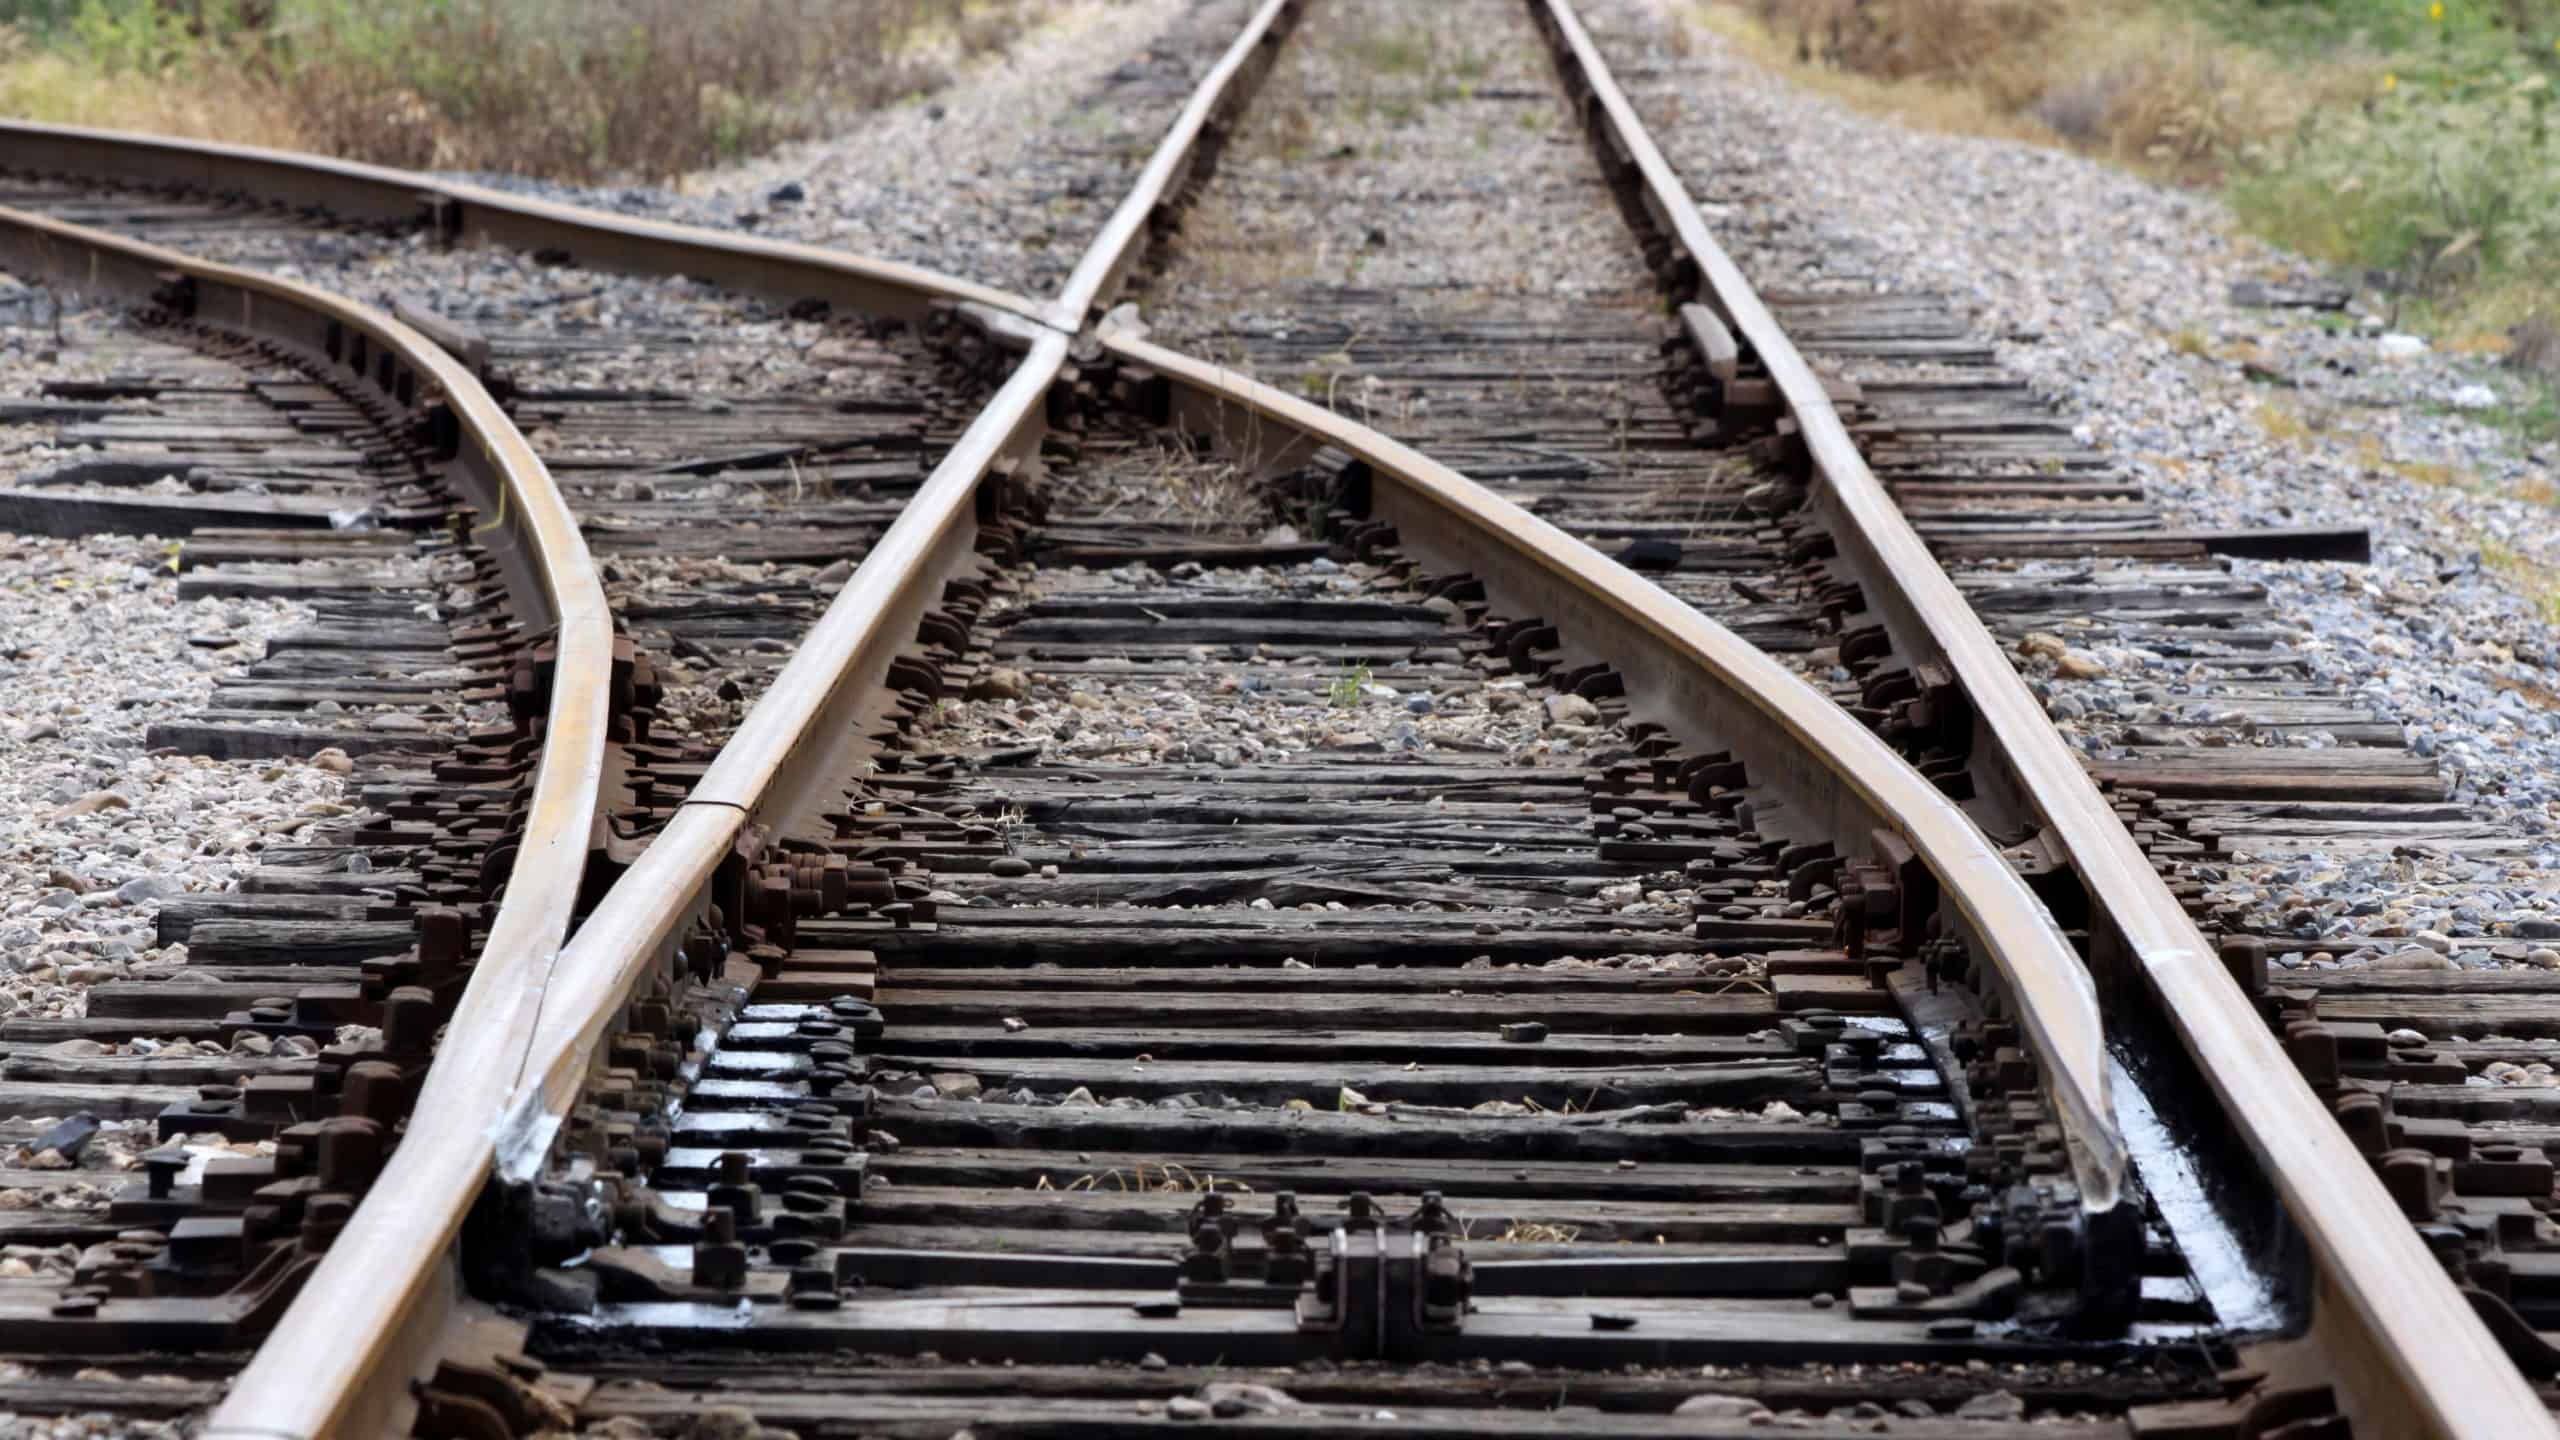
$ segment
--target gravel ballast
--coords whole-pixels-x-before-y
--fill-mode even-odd
[[[1040,299],[1053,295],[1135,177],[1199,79],[1239,33],[1254,7],[1242,0],[1073,0],[1040,8],[1036,22],[1009,47],[964,66],[950,82],[924,95],[842,119],[831,134],[729,166],[688,175],[672,187],[577,187],[507,176],[468,175],[475,182],[627,213],[808,243],[917,265]]]
[[[228,762],[147,752],[147,727],[203,708],[217,676],[261,654],[269,637],[312,618],[309,608],[277,600],[178,599],[173,542],[150,536],[99,535],[74,540],[0,533],[0,846],[0,989],[13,1016],[78,1016],[89,983],[166,973],[185,964],[184,945],[153,945],[157,908],[169,896],[230,889],[266,843],[316,824],[338,825],[356,809],[341,769],[297,761]],[[90,340],[116,323],[110,316],[73,312],[58,335],[51,320],[0,327],[0,395],[33,395],[48,380],[94,377]],[[49,453],[53,426],[0,426],[0,476],[15,474],[29,455]]]
[[[185,963],[185,947],[150,944],[161,896],[233,888],[267,840],[353,811],[340,769],[289,762],[224,762],[144,753],[148,726],[202,709],[218,675],[259,654],[268,637],[314,618],[307,608],[278,602],[177,601],[170,542],[159,537],[0,537],[0,678],[9,688],[0,728],[0,984],[17,1015],[78,1017],[86,984],[163,973]],[[1040,293],[1054,287],[1203,70],[1249,13],[1242,0],[1090,0],[1045,11],[1019,45],[970,66],[949,86],[849,122],[841,135],[688,180],[680,193],[588,190],[509,180],[514,188],[890,256]],[[510,251],[445,251],[416,236],[390,243],[348,231],[246,227],[197,234],[187,243],[207,258],[252,266],[370,300],[426,296],[457,320],[547,331],[573,348],[556,378],[567,384],[696,387],[759,382],[736,371],[731,347],[669,348],[644,342],[676,311],[744,348],[770,346],[768,382],[863,396],[880,378],[860,368],[831,371],[825,327],[784,319],[758,304],[691,283],[554,268]],[[0,276],[0,395],[37,395],[48,380],[93,379],[114,367],[116,316],[57,309],[52,291]],[[0,426],[0,485],[42,468],[61,455],[52,425]]]
[[[2271,931],[2300,909],[2336,907],[2322,932],[2453,938],[2463,963],[2543,963],[2560,889],[2560,697],[2547,589],[2560,568],[2554,458],[2460,411],[2487,390],[2510,404],[2518,381],[2489,363],[2386,332],[2380,317],[2237,305],[2234,286],[2318,279],[2311,266],[2239,235],[2212,199],[2161,187],[2087,159],[2025,144],[1918,131],[1806,92],[1755,67],[1670,0],[1598,0],[1584,7],[1595,34],[1736,260],[1761,288],[1789,291],[1943,293],[1997,344],[2000,361],[2047,394],[2149,491],[2171,526],[2370,525],[2372,564],[2233,560],[2234,573],[2267,586],[2275,619],[2311,661],[2308,677],[2400,721],[2415,753],[2441,759],[2457,799],[2521,842],[2512,854],[2244,860],[2224,868],[2213,893]],[[2121,732],[2067,714],[2139,714],[2136,697],[2181,673],[2155,658],[2124,652],[2101,678],[2039,681],[2069,729],[2106,751]],[[2319,965],[2388,959],[2375,947],[2333,956],[2308,938],[2279,964]],[[2251,743],[2322,744],[2318,734]]]

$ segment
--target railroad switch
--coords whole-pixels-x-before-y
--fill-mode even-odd
[[[1301,1333],[1331,1338],[1328,1350],[1338,1358],[1410,1359],[1424,1352],[1428,1336],[1458,1333],[1472,1298],[1472,1268],[1458,1243],[1461,1224],[1437,1191],[1426,1193],[1412,1214],[1390,1218],[1366,1192],[1352,1194],[1322,1253],[1311,1244],[1313,1225],[1291,1191],[1275,1194],[1271,1215],[1251,1222],[1221,1192],[1206,1193],[1185,1218],[1192,1244],[1181,1261],[1177,1305],[1219,1308],[1294,1308]]]
[[[1865,1319],[2006,1318],[2082,1334],[2117,1334],[2133,1319],[2139,1300],[2142,1242],[2139,1201],[2126,1199],[2101,1212],[2085,1207],[2072,1180],[2063,1138],[2038,1088],[2039,1072],[2012,1023],[1975,1018],[1957,1022],[1947,1033],[1946,1051],[1967,1063],[1955,1099],[1974,1131],[1965,1144],[1927,1145],[1905,1127],[1884,1123],[1862,1149],[1864,1228],[1850,1232],[1849,1254],[1862,1275],[1889,1275],[1891,1283],[1851,1287],[1852,1311]],[[1878,1035],[1847,1029],[1834,1017],[1807,1012],[1792,1036],[1800,1053],[1820,1053],[1834,1088],[1856,1088],[1858,1102],[1840,1107],[1844,1125],[1854,1107],[1873,1120],[1890,1114],[1905,1056]],[[1896,984],[1908,1004],[1924,998],[1908,976]]]
[[[1400,1221],[1384,1218],[1366,1194],[1355,1194],[1296,1309],[1300,1332],[1334,1336],[1336,1356],[1348,1359],[1415,1360],[1429,1354],[1429,1336],[1459,1334],[1472,1297],[1472,1268],[1457,1241],[1455,1224],[1437,1192],[1429,1192],[1415,1214]]]

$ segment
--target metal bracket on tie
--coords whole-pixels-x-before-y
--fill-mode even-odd
[[[1352,1194],[1321,1251],[1310,1243],[1313,1228],[1292,1193],[1277,1194],[1270,1217],[1250,1224],[1220,1192],[1205,1193],[1185,1219],[1191,1244],[1181,1262],[1176,1304],[1181,1307],[1294,1308],[1298,1329],[1336,1359],[1420,1359],[1431,1354],[1431,1337],[1458,1334],[1473,1297],[1473,1269],[1458,1242],[1461,1226],[1438,1192],[1427,1192],[1411,1215],[1390,1218],[1366,1192]]]
[[[1472,1294],[1472,1269],[1456,1239],[1456,1227],[1436,1192],[1431,1192],[1414,1215],[1398,1221],[1385,1218],[1366,1194],[1354,1194],[1308,1289],[1296,1304],[1300,1332],[1332,1335],[1340,1358],[1414,1360],[1428,1354],[1428,1337],[1460,1333]]]

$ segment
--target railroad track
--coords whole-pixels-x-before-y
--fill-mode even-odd
[[[1492,100],[1588,125],[1598,162],[1554,198],[1638,264],[1575,305],[1435,305],[1425,290],[1234,286],[1223,304],[1283,321],[1208,327],[1184,226],[1298,205],[1255,128],[1340,99],[1292,68],[1373,16],[1260,5],[1054,299],[1035,303],[883,263],[588,214],[349,166],[19,127],[14,203],[270,250],[386,223],[732,286],[705,314],[747,327],[723,409],[568,386],[557,339],[415,311],[419,323],[19,213],[4,218],[18,263],[132,298],[150,338],[290,367],[337,438],[414,433],[363,478],[429,566],[468,566],[490,632],[419,637],[521,680],[470,801],[412,797],[438,828],[413,906],[482,854],[474,899],[376,935],[354,982],[212,1018],[209,1032],[312,1037],[324,1002],[409,1009],[227,1104],[280,1140],[265,1169],[154,1176],[150,1225],[4,1313],[10,1347],[86,1355],[265,1341],[210,1421],[220,1433],[517,1433],[614,1419],[923,1434],[1229,1420],[1266,1429],[1649,1432],[1682,1400],[1702,1434],[1803,1410],[1815,1431],[1939,1433],[2514,1435],[2544,1430],[2532,1258],[2549,1163],[2431,1120],[2426,1086],[2473,1054],[2374,1036],[2256,982],[2264,946],[2210,946],[2157,872],[2186,840],[2125,776],[2103,797],[1886,489],[2069,513],[2077,478],[1982,480],[2042,459],[2038,413],[1911,305],[1762,300],[1724,256],[1569,5],[1466,4],[1467,41],[1500,55]],[[815,456],[862,467],[870,494],[706,518],[695,480],[770,500]],[[201,189],[320,203],[326,225],[193,197],[99,198],[96,184],[188,178]],[[2338,542],[2157,535],[2034,540],[2189,564],[2216,546]],[[787,568],[667,576],[602,542],[645,543]],[[2014,517],[1928,514],[1939,548],[2017,544]],[[1097,318],[1149,266],[1139,294],[1194,359]],[[761,372],[791,324],[830,348],[823,375]],[[365,553],[335,582],[360,624],[384,557]],[[265,684],[278,705],[416,670]],[[1841,380],[1845,356],[1977,371]],[[2452,1277],[2498,1293],[2502,1351]]]

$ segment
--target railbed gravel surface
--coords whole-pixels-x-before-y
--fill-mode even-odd
[[[179,974],[189,962],[185,944],[154,944],[161,902],[177,895],[234,890],[267,846],[361,818],[343,754],[298,761],[225,761],[147,751],[147,727],[201,709],[217,678],[259,655],[272,635],[313,619],[310,608],[281,601],[178,597],[170,543],[153,536],[102,535],[71,539],[0,532],[0,1017],[58,1019],[84,1015],[90,985]],[[154,1120],[18,1114],[0,1122],[0,1211],[94,1210],[159,1143]],[[113,316],[70,308],[57,319],[47,302],[0,311],[0,397],[34,396],[48,380],[95,378],[126,352],[91,343],[121,326]],[[169,1440],[174,1424],[128,1417],[0,1415],[0,1434],[32,1440],[89,1440],[110,1435]],[[0,1245],[0,1280],[71,1280],[79,1246]],[[73,1038],[47,1047],[52,1056],[232,1054],[224,1042],[138,1038],[112,1044]],[[0,485],[52,458],[55,426],[0,425]],[[272,1153],[272,1142],[236,1143],[205,1133],[179,1141],[199,1158]],[[296,1037],[283,1046],[307,1054],[312,1043]]]
[[[2261,582],[2322,680],[2401,719],[2416,753],[2440,757],[2462,800],[2527,842],[2516,857],[2409,856],[2228,865],[2216,897],[2253,903],[2264,918],[2307,905],[2382,912],[2359,932],[2452,938],[2463,964],[2560,964],[2560,779],[2560,654],[2547,599],[2560,566],[2555,457],[2461,412],[2487,394],[2512,404],[2518,382],[2489,363],[2384,333],[2380,317],[2235,305],[2235,283],[2318,279],[2312,266],[2237,235],[2219,205],[2066,153],[2010,142],[1920,132],[1809,94],[1743,59],[1674,0],[1588,0],[1585,18],[1724,242],[1757,285],[1788,290],[1940,292],[1971,313],[2006,365],[2042,390],[2148,488],[2173,526],[2370,524],[2373,564],[2232,561],[2235,574]],[[2156,687],[2179,678],[2154,658],[2119,649],[2098,679],[2036,679],[2067,732],[2103,754]],[[2278,964],[2354,964],[2379,952],[2335,956],[2310,942]]]
[[[1241,775],[1259,766],[1317,765],[1375,755],[1384,763],[1426,764],[1462,755],[1498,756],[1502,765],[1581,776],[1628,745],[1587,700],[1548,691],[1521,676],[1459,679],[1395,665],[1341,664],[1306,646],[1200,644],[1182,673],[1118,673],[1106,667],[998,668],[937,712],[930,750],[966,754],[1039,746],[1035,762],[1100,777],[1133,767],[1203,766]],[[1051,600],[1175,605],[1287,595],[1313,601],[1374,599],[1378,567],[1318,559],[1228,566],[1060,565],[1025,571],[1023,589],[999,599],[980,620],[985,634],[1002,635],[1006,615]],[[1051,516],[1089,523],[1127,514],[1136,505],[1127,484],[1139,477],[1156,496],[1225,495],[1213,518],[1177,506],[1148,520],[1194,522],[1195,533],[1230,543],[1250,543],[1257,525],[1224,460],[1140,445],[1052,477]],[[957,1067],[949,1073],[884,1074],[881,1081],[918,1099],[1182,1109],[1185,1101],[1231,1108],[1243,1102],[1215,1093],[1157,1100],[1089,1091],[983,1090]],[[1650,922],[1689,916],[1697,893],[1677,869],[1595,886],[1565,907],[1576,915],[1612,914]],[[1617,954],[1601,939],[1590,954],[1557,957],[1546,968],[1652,970],[1749,985],[1761,973],[1759,959],[1697,953]],[[1058,882],[1062,900],[1042,896],[1038,881],[1012,882],[959,873],[941,877],[936,902],[956,906],[1089,905],[1051,866],[1039,879]],[[1440,911],[1438,898],[1354,905],[1338,899],[1283,905],[1260,898],[1160,906],[1162,911]],[[1467,784],[1416,802],[1424,816],[1468,813]],[[995,818],[1015,843],[1040,844],[1041,825],[1004,812]],[[1731,1113],[1786,1123],[1807,1122],[1793,1107],[1776,1102]],[[1527,1107],[1499,1100],[1476,1107],[1479,1113],[1527,1114]],[[1370,1109],[1364,1097],[1345,1089],[1345,1107]],[[1438,600],[1426,606],[1454,618],[1455,604]],[[1530,924],[1543,912],[1524,907],[1511,912]],[[1002,769],[987,772],[992,788],[1002,792]]]
[[[13,1016],[78,1016],[87,984],[164,973],[185,965],[185,946],[152,944],[160,900],[175,894],[232,889],[266,842],[317,823],[342,824],[357,808],[341,770],[304,762],[215,760],[147,753],[144,737],[152,722],[179,719],[204,706],[218,677],[260,654],[270,636],[313,618],[309,608],[281,601],[210,598],[180,602],[169,543],[158,538],[109,535],[67,539],[0,533],[0,827],[0,994]],[[33,396],[47,380],[96,377],[89,339],[117,325],[113,317],[74,311],[62,325],[0,323],[0,395]],[[0,483],[50,451],[52,425],[0,426]]]
[[[1254,7],[1246,0],[1074,0],[1050,7],[1013,46],[969,64],[942,87],[842,121],[832,135],[684,177],[671,189],[650,186],[578,187],[506,176],[469,175],[474,182],[654,218],[755,233],[912,263],[1042,300],[1053,295],[1136,175],[1199,79],[1239,32]]]
[[[616,513],[617,506],[699,501],[713,520],[780,527],[799,523],[803,484],[813,502],[842,496],[824,461],[790,469],[789,484],[726,468],[701,477],[655,475],[624,444],[633,434],[560,397],[588,391],[675,396],[711,415],[748,399],[816,411],[895,403],[911,389],[903,370],[917,359],[911,347],[891,352],[850,322],[792,317],[784,307],[691,278],[617,274],[544,263],[520,251],[445,247],[418,233],[390,239],[353,228],[282,222],[195,229],[171,242],[200,257],[263,271],[384,306],[405,298],[480,332],[493,342],[494,370],[533,396],[510,409],[584,524],[615,608],[699,598],[705,586],[762,595],[814,585],[829,595],[844,577],[814,563],[736,562],[716,555],[639,553],[611,542],[615,529],[663,528]],[[701,654],[667,655],[659,644],[665,722],[675,733],[720,734],[744,712],[729,664]],[[748,699],[762,679],[739,674]],[[848,538],[848,562],[862,547]],[[0,483],[11,462],[0,455]]]
[[[0,1413],[0,1440],[180,1440],[193,1428],[178,1420],[149,1419],[103,1413],[60,1416],[44,1416]],[[172,1377],[161,1382],[181,1386],[190,1382]],[[147,1376],[135,1383],[154,1383]]]

